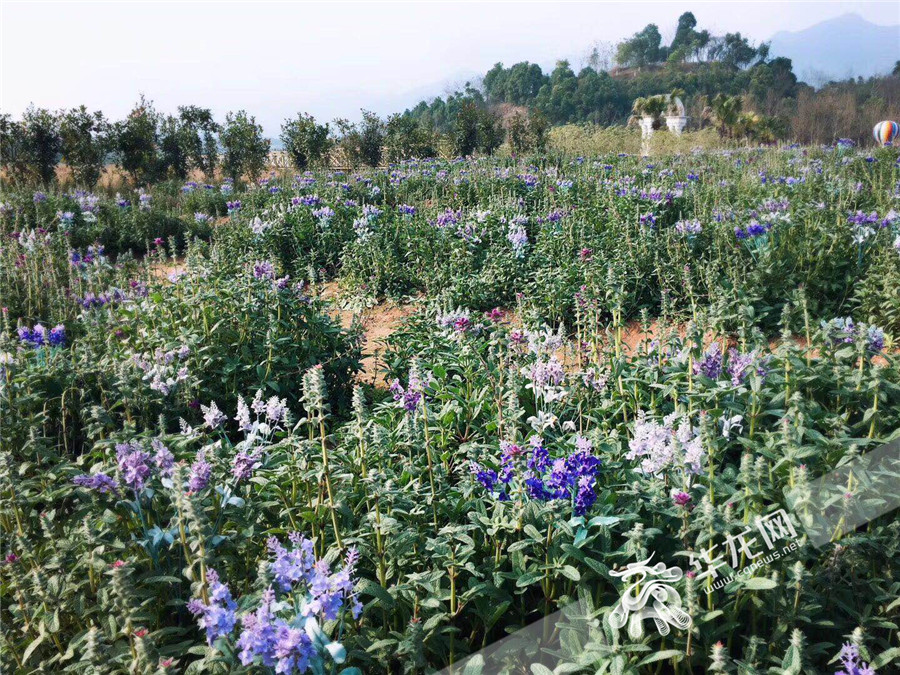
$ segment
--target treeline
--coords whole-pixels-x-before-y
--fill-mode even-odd
[[[462,105],[470,104],[502,111],[512,108],[536,109],[554,125],[590,123],[606,126],[627,123],[634,101],[678,89],[682,92],[696,127],[705,124],[703,114],[716,96],[741,97],[744,111],[779,117],[769,127],[781,130],[782,136],[800,135],[790,122],[800,100],[807,102],[821,93],[799,81],[794,72],[791,60],[783,57],[771,58],[767,42],[756,46],[738,32],[716,37],[707,30],[698,30],[694,14],[687,12],[680,17],[671,45],[663,45],[659,28],[654,23],[604,53],[596,46],[586,60],[587,64],[576,73],[568,61],[559,61],[551,73],[544,73],[539,65],[523,61],[507,68],[499,62],[483,76],[480,88],[467,83],[463,91],[425,101],[406,111],[406,115],[437,131],[451,132]],[[829,85],[824,88],[826,95],[835,86],[856,87],[859,93],[853,111],[859,117],[869,101],[865,94],[884,101],[884,88],[878,84],[889,77]],[[835,138],[818,135],[815,140],[828,143]]]
[[[76,185],[89,188],[97,183],[107,165],[114,164],[137,185],[152,184],[167,179],[185,179],[193,170],[211,179],[217,171],[235,180],[247,176],[255,180],[267,168],[270,143],[253,116],[244,111],[228,112],[223,124],[216,122],[210,110],[195,106],[180,106],[176,115],[164,115],[157,111],[151,102],[142,97],[125,119],[111,122],[101,111],[90,111],[84,106],[56,112],[30,106],[19,121],[6,114],[0,115],[0,164],[7,180],[13,183],[37,183],[47,186],[57,180],[57,167],[62,161]]]
[[[90,111],[84,106],[55,112],[30,106],[18,121],[7,114],[0,115],[0,166],[5,180],[10,183],[50,185],[58,179],[60,162],[64,167],[66,181],[88,189],[97,184],[107,166],[114,165],[136,185],[149,185],[165,180],[183,180],[194,174],[210,180],[218,174],[239,182],[245,178],[255,182],[268,169],[271,143],[254,117],[243,110],[226,114],[224,122],[217,122],[210,110],[195,106],[180,106],[176,114],[162,114],[143,96],[124,120],[110,121],[101,111]],[[505,120],[488,108],[468,102],[460,107],[451,132],[444,134],[406,115],[396,114],[384,119],[364,109],[359,123],[341,119],[322,124],[303,112],[282,123],[280,139],[293,167],[301,171],[311,166],[378,166],[407,159],[451,155],[491,154],[506,141],[513,152],[544,151],[550,123],[539,112],[511,115]]]

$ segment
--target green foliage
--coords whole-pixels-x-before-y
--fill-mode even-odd
[[[34,170],[37,178],[43,186],[47,186],[56,180],[56,167],[62,147],[59,119],[48,110],[29,106],[22,118],[22,145],[29,164]]]
[[[331,148],[332,142],[329,136],[330,132],[328,124],[319,125],[311,115],[299,113],[296,117],[285,121],[282,125],[281,140],[286,151],[290,156],[294,167],[300,170],[304,170],[310,165],[317,165],[326,159]]]
[[[257,124],[254,117],[241,110],[236,113],[230,112],[226,115],[226,120],[220,132],[219,140],[222,147],[222,168],[225,174],[238,184],[245,176],[252,182],[256,182],[266,168],[270,142],[264,135],[262,126]]]
[[[501,118],[494,112],[489,109],[485,108],[479,111],[477,123],[477,131],[478,151],[486,155],[491,155],[499,148],[504,139],[504,132]]]
[[[896,667],[900,545],[896,512],[886,512],[821,549],[809,545],[799,525],[796,548],[753,569],[727,548],[748,528],[753,554],[763,550],[754,522],[789,505],[784,495],[899,437],[900,379],[896,337],[900,327],[900,222],[895,213],[898,150],[848,147],[722,148],[714,128],[679,138],[655,133],[646,158],[632,130],[568,127],[547,133],[551,155],[416,161],[343,179],[323,169],[303,178],[272,177],[266,189],[159,182],[128,206],[122,197],[4,186],[0,216],[0,496],[5,561],[0,567],[0,667],[5,672],[242,672],[235,642],[247,625],[230,626],[211,646],[188,601],[228,587],[243,614],[279,585],[268,540],[299,532],[332,568],[355,547],[361,617],[319,626],[347,648],[347,673],[433,672],[568,606],[551,631],[556,672],[834,673],[845,641],[882,674]],[[723,555],[720,577],[747,570],[721,587],[687,573],[674,584],[693,623],[661,637],[649,620],[636,637],[613,629],[609,619],[625,588],[616,571],[646,558],[693,572],[711,549]],[[361,341],[347,308],[383,296],[409,303],[390,337],[364,345],[378,372],[358,376]],[[554,493],[576,446],[600,462],[587,491]],[[853,481],[836,497],[841,505],[861,495],[878,511],[897,476],[872,473],[867,494]],[[27,332],[38,324],[64,327],[65,340],[34,347]],[[525,648],[509,652],[508,672],[527,672],[536,655]],[[664,465],[641,472],[648,428]],[[134,449],[146,455],[145,485],[135,484]],[[582,155],[558,151],[568,135],[592,150]],[[101,471],[117,484],[115,493],[88,487]],[[682,455],[687,438],[699,452],[699,471]],[[116,247],[147,242],[139,260]],[[209,484],[190,481],[208,464]],[[336,321],[341,302],[349,330]],[[395,137],[415,129],[404,119]],[[543,476],[538,446],[550,466]]]
[[[666,51],[661,46],[662,37],[656,24],[648,24],[643,30],[638,32],[631,38],[619,44],[616,59],[619,64],[626,67],[640,67],[659,62],[664,60]]]
[[[219,126],[215,121],[210,110],[194,106],[179,106],[179,117],[183,133],[183,150],[187,156],[190,168],[202,172],[208,181],[213,178],[218,161],[218,143],[216,135],[219,131]]]
[[[478,131],[479,113],[475,104],[471,101],[463,103],[457,115],[454,133],[454,150],[457,155],[464,157],[472,154],[478,145]]]
[[[416,120],[409,114],[393,114],[387,120],[385,126],[385,151],[388,162],[394,163],[409,159],[433,157],[438,156],[438,139],[435,133],[424,123]]]
[[[14,183],[21,183],[27,180],[31,167],[31,163],[26,142],[23,124],[19,121],[14,121],[9,114],[0,113],[0,164],[10,180]]]
[[[156,180],[159,165],[157,157],[158,149],[158,132],[159,116],[151,103],[142,96],[125,120],[115,123],[113,135],[113,147],[119,164],[125,172],[129,174],[135,184],[149,183]]]
[[[367,165],[371,167],[377,167],[381,164],[385,134],[385,124],[375,113],[363,110],[359,133],[359,158]]]
[[[60,126],[62,160],[71,170],[76,185],[87,189],[91,188],[99,181],[110,145],[111,127],[101,111],[91,113],[83,106],[61,113]]]

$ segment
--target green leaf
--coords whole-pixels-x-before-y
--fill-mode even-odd
[[[570,565],[565,565],[559,570],[561,574],[574,581],[581,581],[581,576],[578,570],[574,567]]]
[[[23,662],[27,663],[30,657],[45,638],[47,634],[42,632],[41,632],[39,636],[32,641],[25,650],[22,657]]]
[[[893,647],[881,653],[869,664],[871,668],[881,668],[890,663],[900,658],[900,647]]]
[[[763,577],[751,577],[744,582],[744,587],[750,590],[769,590],[774,588],[777,586],[776,582],[771,579]]]
[[[659,652],[646,657],[636,665],[640,666],[672,658],[679,662],[684,658],[684,652],[672,649]]]

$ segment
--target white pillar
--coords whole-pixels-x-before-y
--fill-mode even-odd
[[[666,116],[666,124],[669,131],[676,136],[680,136],[685,128],[688,120],[688,116]]]

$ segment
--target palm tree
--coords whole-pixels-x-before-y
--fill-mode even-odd
[[[720,93],[715,96],[708,110],[709,117],[713,122],[722,137],[733,137],[740,120],[743,107],[743,100],[738,96],[726,96]]]

